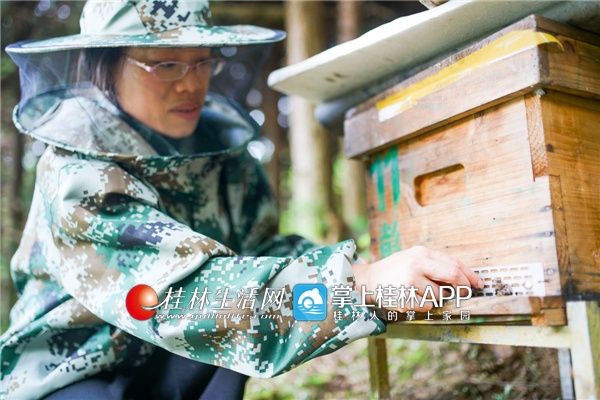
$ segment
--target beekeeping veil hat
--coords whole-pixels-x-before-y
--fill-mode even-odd
[[[212,26],[208,0],[130,0],[126,1],[112,0],[91,0],[86,3],[80,21],[81,33],[79,34],[33,42],[22,42],[10,46],[7,50],[13,53],[41,53],[62,50],[101,47],[190,47],[196,46],[212,47],[235,46],[276,42],[284,38],[285,34],[280,31],[245,25],[227,26]]]
[[[37,41],[25,41],[10,45],[5,49],[19,67],[21,84],[21,100],[15,111],[15,121],[21,130],[30,133],[58,103],[69,98],[79,97],[91,86],[90,79],[81,69],[82,54],[91,49],[127,47],[209,47],[227,62],[222,73],[211,80],[210,91],[239,102],[243,100],[260,70],[273,44],[285,37],[285,32],[248,25],[222,26],[212,25],[208,1],[168,0],[89,0],[85,5],[80,19],[81,33],[73,35]],[[96,97],[104,93],[93,93]]]

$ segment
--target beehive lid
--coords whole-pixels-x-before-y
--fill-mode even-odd
[[[452,0],[436,8],[398,19],[373,30],[354,40],[339,45],[297,64],[274,71],[269,77],[269,85],[278,91],[307,98],[317,103],[326,102],[363,91],[368,87],[379,85],[393,75],[401,74],[418,66],[425,67],[433,64],[458,49],[533,13],[600,34],[600,2],[590,1],[556,2],[512,0],[506,1],[472,0]],[[373,95],[367,92],[361,101]]]

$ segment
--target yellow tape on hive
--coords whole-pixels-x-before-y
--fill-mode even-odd
[[[556,38],[548,33],[531,31],[512,31],[479,50],[469,55],[415,84],[376,103],[378,110],[379,122],[383,122],[415,106],[420,99],[441,89],[464,77],[475,70],[489,65],[502,59],[516,54],[525,50],[545,44],[556,44],[563,50],[562,46]]]

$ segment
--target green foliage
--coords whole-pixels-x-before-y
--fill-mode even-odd
[[[7,330],[9,311],[16,298],[9,271],[9,262],[19,242],[25,219],[30,206],[35,178],[35,162],[29,153],[28,168],[23,168],[20,182],[13,182],[21,166],[24,154],[19,154],[16,137],[17,133],[12,122],[12,110],[20,96],[18,69],[7,53],[2,52],[0,59],[0,75],[2,82],[2,108],[0,126],[1,130],[2,150],[0,177],[1,230],[0,279],[0,332]],[[1,1],[1,44],[3,49],[8,45],[17,41],[42,39],[70,34],[77,32],[79,16],[84,4],[82,1],[60,1],[50,0],[45,2],[31,1]],[[31,141],[27,139],[25,148]]]
[[[370,256],[369,248],[371,240],[370,234],[368,232],[364,232],[364,233],[360,235],[356,241],[358,248],[358,252],[360,256],[368,260]]]
[[[348,172],[347,164],[342,156],[341,157],[339,151],[333,162],[333,181],[332,179],[333,187],[333,191],[336,196],[341,196],[343,193],[343,187],[345,178]]]
[[[496,356],[493,350],[484,345],[435,342],[395,339],[386,341],[391,398],[417,400],[478,399],[504,400],[537,398],[542,399],[560,399],[560,388],[556,355],[547,349],[513,348],[515,352],[505,358]],[[264,380],[253,379],[249,381],[245,398],[249,400],[273,398],[280,399],[366,399],[370,398],[367,345],[366,340],[360,340],[331,355],[309,362],[290,372],[275,378]]]
[[[504,390],[503,393],[499,394],[495,394],[492,396],[493,400],[507,400],[515,398],[514,396],[513,398],[513,393],[511,392],[512,386],[513,385],[508,384],[504,386]]]
[[[0,335],[8,329],[9,317],[10,306],[13,302],[12,296],[6,296],[8,291],[11,295],[13,291],[12,281],[10,277],[10,270],[9,263],[5,260],[1,259],[0,262],[0,296],[2,296],[3,303],[0,309]],[[11,304],[6,305],[4,304],[4,300],[5,301]]]
[[[306,363],[285,374],[269,379],[250,379],[247,384],[244,398],[248,400],[283,399],[297,400],[306,399],[359,399],[368,398],[369,385],[368,380],[368,361],[366,345],[366,340],[361,340],[348,345],[332,355],[325,356]]]
[[[292,176],[291,169],[287,169],[281,173],[280,182],[280,198],[281,208],[279,226],[279,231],[283,234],[290,234],[294,233],[293,222],[293,216],[290,209],[286,206],[291,196]]]
[[[2,53],[0,61],[0,75],[2,80],[3,80],[16,73],[17,67],[6,53]]]

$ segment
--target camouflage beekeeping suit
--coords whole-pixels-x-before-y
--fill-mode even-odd
[[[143,364],[156,345],[190,359],[231,369],[250,376],[270,377],[310,359],[331,352],[355,339],[384,331],[382,322],[368,318],[370,309],[355,306],[361,297],[353,290],[351,304],[331,305],[332,286],[353,286],[352,263],[356,246],[350,241],[319,249],[299,237],[276,236],[276,209],[262,170],[245,149],[258,130],[247,115],[221,98],[209,96],[196,133],[201,140],[201,152],[191,155],[180,154],[175,148],[168,151],[169,155],[159,155],[142,129],[134,130],[114,106],[95,88],[82,86],[48,112],[36,114],[35,107],[16,118],[17,125],[27,133],[50,144],[38,163],[35,193],[24,235],[10,267],[20,298],[11,313],[11,328],[0,338],[1,392],[6,398],[37,398],[103,370]],[[299,283],[324,283],[328,289],[327,316],[323,321],[296,321],[292,312],[292,288]],[[141,321],[130,317],[124,301],[130,288],[143,283],[154,289],[163,305],[153,318]],[[266,293],[284,289],[280,306],[259,303]],[[241,314],[230,318],[169,318],[169,316],[191,314]],[[193,297],[204,292],[209,301],[189,307]],[[255,294],[256,303],[241,301],[245,294]],[[32,129],[23,128],[23,120],[36,121]],[[223,297],[230,310],[222,309]],[[355,320],[356,310],[365,316]]]

